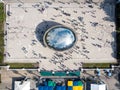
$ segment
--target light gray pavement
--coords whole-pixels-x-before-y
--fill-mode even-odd
[[[48,5],[49,7],[50,8],[45,8],[45,10],[42,14],[38,9],[42,8],[40,3],[27,3],[26,4],[27,0],[26,1],[21,7],[21,3],[7,3],[6,6],[6,12],[9,11],[12,13],[11,16],[7,16],[6,21],[6,25],[8,22],[7,29],[6,28],[7,32],[6,38],[7,36],[7,40],[5,51],[6,57],[4,61],[7,62],[37,62],[41,59],[41,68],[44,68],[48,70],[61,70],[61,68],[68,69],[77,69],[81,66],[79,65],[81,62],[88,63],[104,63],[117,62],[115,58],[116,54],[115,49],[116,44],[113,36],[115,36],[114,29],[115,31],[115,25],[114,20],[113,18],[113,22],[103,20],[110,17],[107,16],[110,15],[114,18],[114,17],[115,16],[110,14],[113,12],[110,8],[115,5],[108,4],[104,5],[104,10],[99,7],[102,7],[93,3],[91,5],[93,6],[92,10],[88,3],[80,3],[80,4],[73,2],[70,4],[67,3],[63,4],[62,3],[57,1],[55,4],[52,0],[48,3],[52,3],[53,4],[49,5],[43,0],[39,0],[43,5],[44,6]],[[70,49],[63,52],[57,52],[47,47],[45,47],[40,43],[38,38],[37,38],[35,33],[36,29],[39,25],[39,24],[44,22],[44,20],[47,21],[52,21],[57,22],[66,26],[69,27],[73,28],[75,33],[76,33],[77,40],[75,46]],[[66,12],[71,14],[71,16],[67,16],[62,13]],[[82,22],[77,18],[82,16],[83,20]],[[33,40],[37,42],[34,46],[33,44]],[[100,23],[98,25],[94,27],[95,26],[92,25]],[[64,57],[58,57],[58,55],[62,55]],[[39,4],[40,8],[35,6]],[[44,27],[41,27],[41,30],[44,30]],[[18,0],[16,1],[20,1],[22,0]],[[62,22],[65,21],[66,23]],[[58,8],[58,10],[55,9]],[[68,0],[64,1],[65,2]],[[72,1],[74,0],[69,0]],[[50,13],[53,12],[55,13]],[[54,18],[55,20],[52,19]],[[78,24],[80,25],[75,25]]]

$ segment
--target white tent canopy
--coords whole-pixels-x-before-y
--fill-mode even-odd
[[[30,81],[23,81],[23,83],[20,82],[22,81],[15,81],[15,85],[14,90],[30,90]]]
[[[91,84],[91,89],[89,90],[106,90],[106,84]]]

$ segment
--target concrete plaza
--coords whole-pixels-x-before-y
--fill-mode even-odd
[[[115,18],[114,13],[115,5],[113,4],[108,3],[104,3],[104,0],[102,3],[98,3],[80,2],[71,0],[67,1],[68,0],[62,1],[47,0],[45,1],[43,0],[39,1],[37,0],[37,2],[22,2],[18,1],[13,3],[14,2],[6,2],[6,17],[5,34],[6,32],[5,39],[5,52],[6,56],[4,62],[11,62],[24,63],[40,62],[41,68],[44,68],[48,70],[55,69],[55,70],[64,69],[78,69],[81,65],[81,63],[114,63],[118,61],[115,59],[116,55],[116,45],[115,40],[116,42],[115,35],[116,37],[115,28]],[[46,30],[46,26],[48,25],[49,26],[53,24],[51,23],[58,23],[68,27],[72,28],[76,35],[77,39],[77,40],[74,46],[70,49],[66,51],[61,52],[57,51],[55,51],[43,45],[40,38],[37,36],[42,36],[42,31]]]

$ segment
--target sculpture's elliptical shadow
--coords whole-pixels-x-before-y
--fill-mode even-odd
[[[57,25],[61,25],[61,24],[56,22],[50,21],[43,21],[43,22],[37,25],[35,33],[36,35],[36,37],[41,44],[45,47],[44,41],[43,38],[46,31],[50,28]]]

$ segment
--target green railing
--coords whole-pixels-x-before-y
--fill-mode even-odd
[[[53,71],[40,71],[40,75],[43,76],[80,76],[80,71],[67,71],[70,73],[66,73],[66,71],[57,71],[53,73],[51,72]]]

